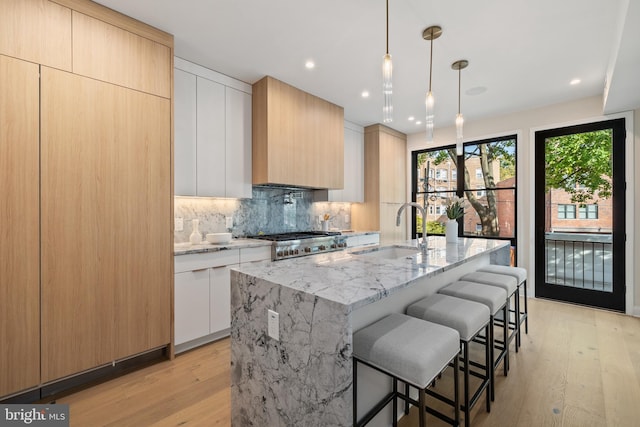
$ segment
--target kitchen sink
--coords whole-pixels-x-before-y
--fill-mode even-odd
[[[386,259],[397,259],[405,257],[410,257],[420,253],[420,249],[415,247],[395,246],[386,246],[382,247],[373,248],[352,252],[353,255],[369,257],[373,258]]]

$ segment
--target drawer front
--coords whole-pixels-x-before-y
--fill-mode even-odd
[[[272,245],[266,246],[250,248],[244,248],[240,249],[240,262],[243,263],[259,261],[268,260],[272,259]]]
[[[177,255],[174,257],[175,267],[175,273],[197,270],[208,268],[237,264],[240,262],[240,258],[239,249],[228,249],[215,252],[181,255]]]
[[[368,235],[363,235],[359,236],[359,245],[372,245],[379,244],[380,240],[379,234],[366,234]]]

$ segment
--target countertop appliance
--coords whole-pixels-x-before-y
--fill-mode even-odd
[[[320,231],[304,231],[300,232],[291,232],[275,234],[267,234],[251,236],[247,236],[247,238],[259,239],[272,241],[272,260],[279,260],[333,251],[342,250],[347,248],[346,237],[342,236],[340,232]]]

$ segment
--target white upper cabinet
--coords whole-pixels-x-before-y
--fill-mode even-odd
[[[251,86],[244,83],[179,58],[175,58],[174,82],[175,112],[175,196],[190,196],[240,198],[250,198],[252,194],[251,133]]]
[[[227,197],[252,198],[252,149],[251,145],[252,137],[252,98],[250,94],[230,87],[226,87],[225,97],[226,101],[226,165],[226,187]]]
[[[191,196],[196,196],[196,82],[196,76],[178,69],[174,69],[174,110],[175,144],[174,156],[175,178],[174,183],[176,195]]]
[[[197,159],[196,163],[197,177],[197,196],[215,196],[226,197],[226,176],[225,171],[228,164],[225,160],[226,144],[225,114],[226,110],[225,93],[225,86],[204,78],[197,77]]]

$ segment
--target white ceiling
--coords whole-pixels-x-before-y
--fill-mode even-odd
[[[443,35],[434,41],[433,90],[436,100],[436,128],[452,125],[457,109],[457,73],[449,68],[455,60],[466,59],[471,63],[462,73],[462,111],[467,121],[603,94],[607,113],[640,107],[640,24],[640,0],[457,0],[389,0],[390,25],[389,44],[394,66],[393,96],[394,120],[389,126],[405,133],[423,132],[423,126],[408,121],[409,116],[424,118],[424,98],[428,83],[429,43],[422,39],[422,31],[431,24],[443,27]],[[175,38],[175,55],[251,84],[266,74],[344,107],[346,119],[364,126],[382,121],[381,64],[385,49],[385,0],[97,0],[102,4],[173,34]],[[315,60],[316,68],[308,71],[303,65],[309,59]],[[468,91],[486,88],[482,94],[472,95]],[[573,78],[581,79],[580,85],[568,85]],[[366,100],[361,97],[363,89],[372,95]],[[605,81],[609,82],[605,97]]]

